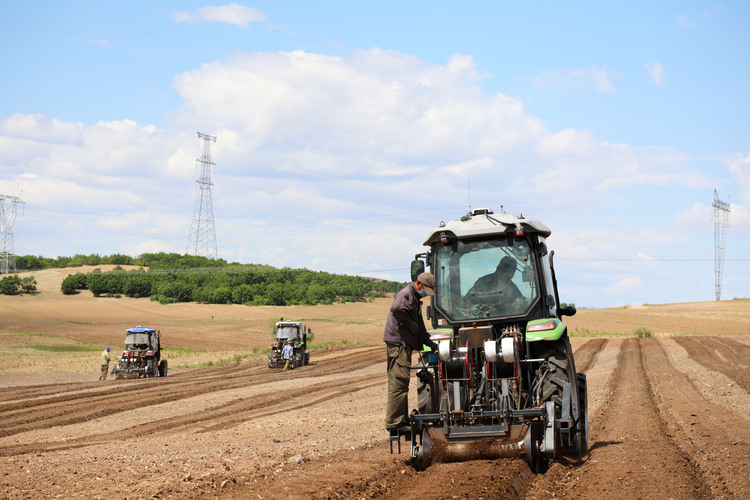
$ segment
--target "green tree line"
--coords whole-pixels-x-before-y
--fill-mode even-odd
[[[0,279],[0,294],[11,295],[16,295],[22,293],[32,293],[36,291],[37,280],[32,276],[21,278],[17,275],[11,274]]]
[[[118,267],[108,273],[97,269],[89,273],[76,273],[65,278],[61,286],[62,293],[74,294],[79,290],[88,289],[96,296],[127,296],[137,298],[146,297],[164,304],[180,302],[194,302],[214,304],[276,305],[317,304],[364,301],[400,290],[406,284],[389,281],[377,281],[361,277],[340,275],[304,269],[276,268],[268,265],[228,263],[221,259],[216,260],[186,255],[160,253],[143,255],[131,259],[129,265],[149,266],[149,270],[140,269],[126,271]],[[75,256],[82,258],[77,261],[87,260],[87,265],[105,264],[104,259],[98,263],[90,256]]]
[[[56,268],[104,265],[131,265],[155,268],[174,268],[223,267],[229,265],[225,260],[221,259],[216,260],[201,256],[194,256],[160,252],[161,253],[148,253],[135,257],[119,254],[115,254],[108,256],[101,256],[97,254],[84,255],[79,253],[72,257],[62,256],[51,258],[30,255],[16,256],[16,267],[19,272]],[[240,265],[236,263],[231,265]]]

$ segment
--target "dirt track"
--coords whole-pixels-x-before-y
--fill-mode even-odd
[[[406,444],[401,455],[390,455],[382,421],[385,373],[382,347],[339,348],[314,353],[311,365],[286,373],[270,371],[258,361],[208,368],[161,379],[25,386],[3,390],[0,403],[0,491],[5,498],[75,497],[101,498],[379,498],[551,498],[602,498],[616,495],[623,498],[750,498],[750,428],[747,367],[749,345],[739,338],[693,338],[669,339],[574,339],[578,369],[588,373],[591,421],[590,454],[580,463],[557,463],[544,475],[533,476],[523,459],[434,465],[421,473],[410,466]]]

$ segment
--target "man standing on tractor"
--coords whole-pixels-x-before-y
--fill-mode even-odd
[[[111,360],[110,351],[110,347],[106,346],[104,350],[102,351],[101,356],[101,374],[99,380],[102,381],[106,380],[107,377],[109,364]]]
[[[284,372],[288,371],[291,360],[293,356],[293,348],[289,340],[287,340],[282,350],[282,357],[285,361],[285,365],[283,370]]]
[[[408,418],[408,389],[411,371],[410,370],[413,350],[421,350],[422,345],[427,345],[433,350],[437,350],[437,344],[431,340],[424,324],[421,309],[421,299],[427,295],[435,295],[435,278],[430,272],[423,272],[418,276],[416,281],[408,285],[395,296],[388,315],[383,339],[387,348],[388,391],[386,412],[385,427],[392,435],[397,435],[410,428]]]

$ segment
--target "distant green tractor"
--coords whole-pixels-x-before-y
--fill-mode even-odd
[[[291,359],[290,368],[294,368],[309,364],[309,353],[307,350],[307,342],[310,331],[302,322],[290,321],[286,321],[282,320],[276,323],[274,330],[275,340],[271,347],[271,354],[268,359],[268,367],[271,368],[282,366],[286,363],[282,358],[282,351],[285,343],[288,342],[292,345],[293,351],[293,355]]]

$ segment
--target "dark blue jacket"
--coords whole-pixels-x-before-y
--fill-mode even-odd
[[[436,349],[437,345],[431,340],[425,327],[421,311],[421,297],[412,283],[408,285],[396,295],[390,308],[386,323],[383,340],[388,343],[404,344],[414,349],[421,350],[423,344]]]

